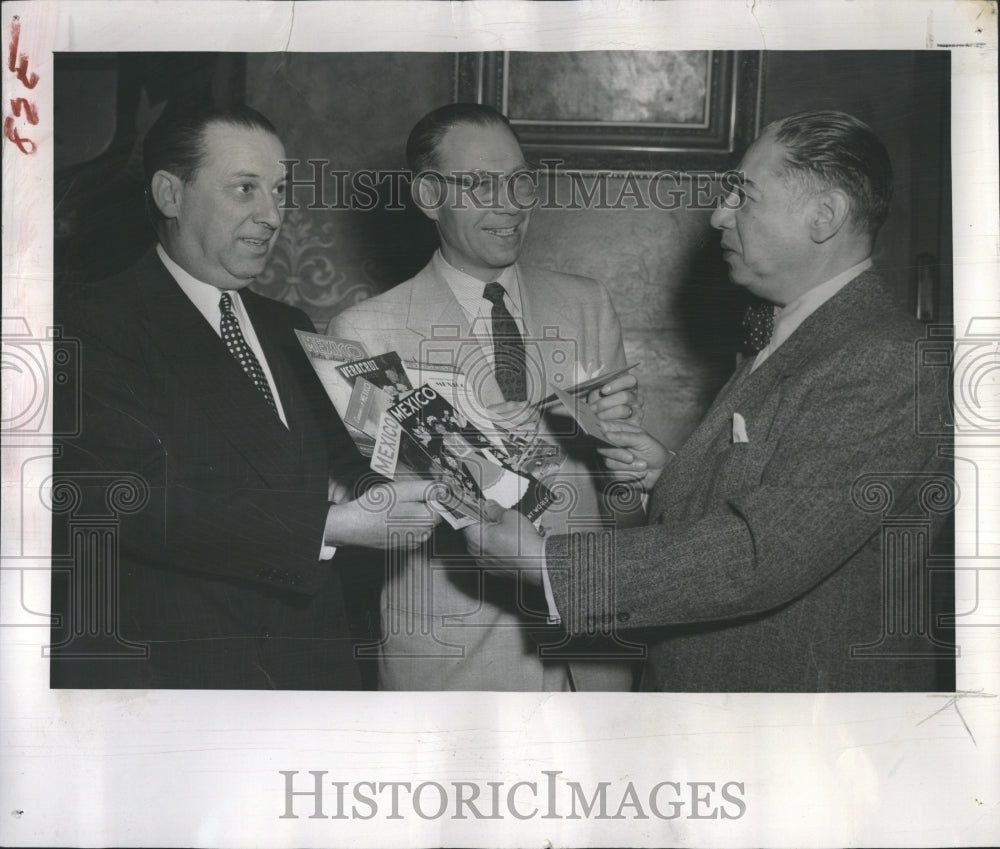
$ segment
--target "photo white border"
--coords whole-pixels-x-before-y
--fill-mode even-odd
[[[0,645],[0,844],[26,846],[441,846],[941,846],[998,844],[1000,691],[1000,525],[995,521],[1000,480],[996,428],[958,438],[956,471],[963,497],[958,514],[959,610],[979,604],[959,629],[958,702],[936,695],[474,694],[134,691],[50,691],[42,651],[49,634],[25,609],[47,610],[49,525],[39,489],[49,472],[45,440],[4,439]],[[974,318],[990,318],[998,330],[997,4],[908,0],[680,0],[676,2],[474,3],[89,2],[70,2],[10,2],[2,7],[5,61],[13,15],[21,18],[20,46],[39,82],[29,93],[42,118],[29,134],[39,149],[29,157],[3,141],[3,269],[4,363],[12,350],[9,319],[25,318],[32,337],[42,338],[51,322],[53,51],[231,50],[236,51],[398,51],[648,49],[951,49],[952,58],[952,140],[955,324],[961,338]],[[284,819],[283,770],[328,770],[328,781],[544,781],[543,769],[591,788],[607,780],[618,793],[630,780],[641,791],[663,781],[744,781],[747,811],[740,819],[427,819]],[[4,368],[3,415],[32,403],[32,374]],[[4,64],[3,104],[24,93]],[[973,375],[957,375],[956,399],[968,399]],[[979,399],[997,399],[995,365]]]

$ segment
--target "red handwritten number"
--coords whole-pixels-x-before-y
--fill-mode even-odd
[[[37,149],[37,145],[31,140],[21,136],[15,125],[13,117],[9,116],[4,120],[4,136],[16,145],[22,153],[29,154],[33,154]]]
[[[38,77],[35,73],[28,74],[28,55],[19,52],[20,21],[14,19],[11,25],[12,36],[9,47],[8,66],[10,71],[16,73],[18,79],[27,89],[33,89],[38,81]]]
[[[5,117],[3,130],[4,136],[17,146],[22,153],[31,155],[36,152],[37,146],[32,140],[21,135],[14,118],[22,117],[22,112],[30,125],[37,125],[39,121],[38,111],[34,104],[22,97],[10,99],[12,115]],[[11,24],[11,37],[8,56],[8,68],[27,89],[33,89],[38,81],[38,75],[28,72],[28,55],[19,52],[20,22],[15,16]]]
[[[34,105],[24,98],[17,98],[10,101],[14,117],[20,117],[23,110],[27,119],[30,124],[35,125],[39,123],[38,111]]]

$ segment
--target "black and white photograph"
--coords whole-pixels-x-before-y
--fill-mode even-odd
[[[32,846],[989,846],[997,840],[1000,559],[995,537],[998,420],[997,4],[989,2],[446,2],[68,2],[4,4],[3,489],[0,844]],[[460,511],[441,502],[442,478],[470,484]],[[460,387],[446,400],[417,374]]]

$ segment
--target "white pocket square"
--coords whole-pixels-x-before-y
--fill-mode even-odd
[[[732,441],[734,444],[739,443],[748,443],[749,441],[747,434],[745,419],[738,413],[734,413],[732,425]]]

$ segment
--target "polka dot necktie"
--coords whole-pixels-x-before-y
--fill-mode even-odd
[[[741,322],[743,336],[742,345],[752,353],[759,352],[769,344],[774,324],[774,308],[772,304],[765,302],[757,304],[752,304],[747,307]]]
[[[224,291],[220,300],[221,320],[220,324],[221,336],[229,351],[241,366],[244,372],[262,393],[272,409],[277,413],[277,409],[270,386],[258,360],[242,335],[237,317],[234,312],[230,293]]]
[[[515,320],[504,304],[505,289],[497,282],[491,282],[485,286],[483,297],[492,303],[492,331],[494,346],[494,369],[497,382],[505,400],[510,401],[526,401],[526,375],[525,346]]]

